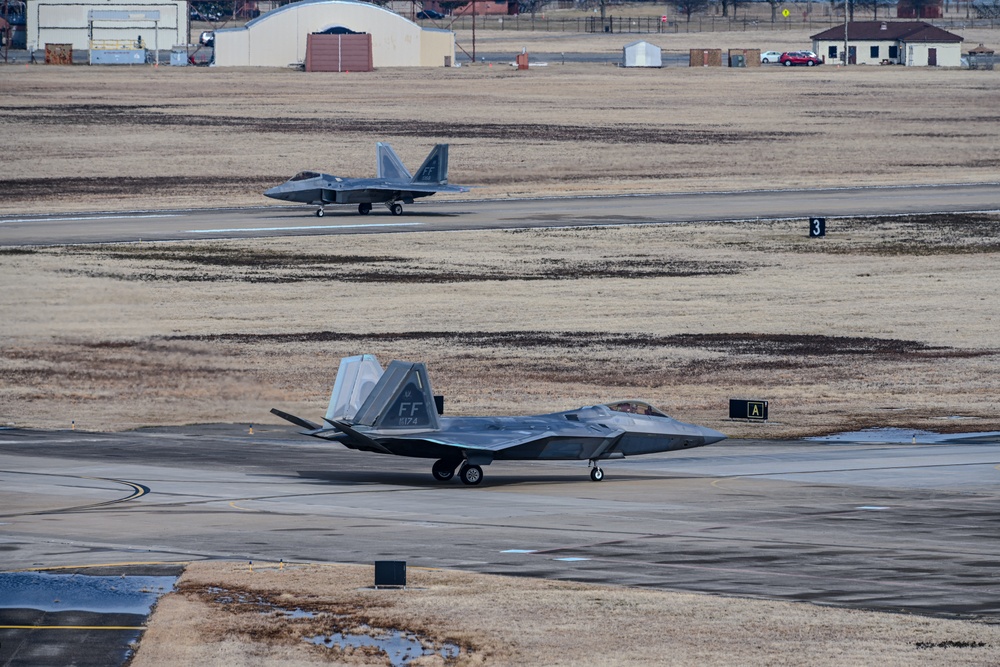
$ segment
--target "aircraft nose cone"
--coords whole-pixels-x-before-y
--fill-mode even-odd
[[[266,190],[263,194],[268,197],[276,199],[284,199],[284,196],[281,192],[281,186],[276,186]]]
[[[700,427],[704,441],[704,445],[708,445],[727,439],[728,436],[718,431],[705,427]]]

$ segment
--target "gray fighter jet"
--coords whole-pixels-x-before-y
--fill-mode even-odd
[[[427,157],[415,176],[410,174],[388,143],[378,142],[377,147],[377,176],[373,179],[340,177],[314,171],[302,171],[285,183],[266,190],[263,195],[271,198],[317,206],[315,215],[322,218],[325,214],[324,206],[331,204],[357,204],[359,214],[366,215],[371,211],[373,203],[383,203],[393,215],[402,215],[402,203],[411,204],[417,198],[430,196],[440,192],[460,193],[469,191],[468,187],[448,184],[448,144],[437,144]]]
[[[626,400],[557,413],[518,417],[443,417],[423,363],[392,361],[384,371],[373,354],[342,358],[323,426],[273,408],[270,412],[304,429],[303,434],[341,443],[350,449],[402,456],[436,459],[431,472],[438,481],[451,480],[457,468],[460,479],[467,485],[478,485],[483,477],[482,466],[503,460],[589,460],[591,480],[600,481],[605,477],[598,461],[704,446],[727,438],[719,431],[674,420],[642,400]]]

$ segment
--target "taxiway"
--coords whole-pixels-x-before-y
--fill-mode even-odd
[[[431,200],[404,207],[403,216],[392,216],[377,206],[369,216],[359,216],[354,206],[329,206],[324,218],[313,217],[310,206],[276,206],[242,209],[208,209],[10,216],[0,217],[0,246],[212,239],[341,234],[641,224],[795,218],[985,211],[1000,210],[1000,183],[952,185],[692,193],[680,194],[468,201]]]
[[[488,468],[482,487],[436,482],[429,473],[431,462],[353,452],[336,445],[308,442],[288,428],[219,425],[150,429],[121,433],[0,429],[0,546],[5,570],[118,563],[178,563],[199,559],[368,563],[395,558],[420,566],[774,599],[944,616],[978,617],[1000,622],[1000,582],[995,565],[1000,557],[1000,441],[928,445],[833,442],[734,440],[678,455],[655,455],[607,463],[605,482],[590,482],[585,463],[498,463]]]

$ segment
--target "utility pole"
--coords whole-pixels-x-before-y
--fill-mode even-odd
[[[848,27],[849,23],[848,16],[848,4],[849,0],[844,0],[844,12],[845,16],[844,27],[844,41],[843,58],[845,68],[848,64]]]

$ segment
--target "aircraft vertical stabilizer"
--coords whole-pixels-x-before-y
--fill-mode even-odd
[[[439,426],[433,395],[425,365],[421,363],[392,361],[353,418],[353,423],[380,429],[426,429],[437,430]]]
[[[413,178],[410,173],[388,143],[377,142],[377,178],[395,181],[409,181]]]
[[[417,183],[447,185],[448,175],[448,144],[437,144],[432,150],[416,173],[411,182]]]
[[[384,372],[374,355],[366,354],[357,356],[343,358],[340,363],[327,412],[325,416],[326,420],[352,420],[361,406],[378,383]]]

